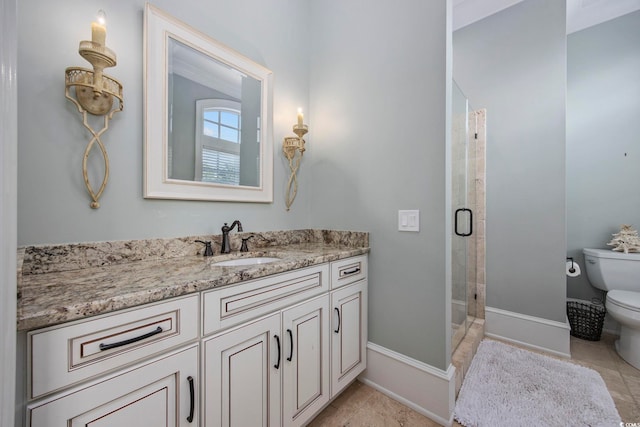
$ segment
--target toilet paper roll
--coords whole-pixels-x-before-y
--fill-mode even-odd
[[[566,275],[570,277],[576,277],[580,276],[581,272],[580,267],[577,262],[573,261],[567,261],[566,264]]]

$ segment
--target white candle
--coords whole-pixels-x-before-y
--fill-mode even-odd
[[[298,127],[302,128],[303,126],[303,115],[302,110],[303,109],[299,108],[298,109],[297,123]]]
[[[103,26],[93,21],[92,26],[92,41],[97,44],[104,46],[105,45],[106,35],[106,28]]]
[[[105,46],[106,35],[105,16],[104,11],[100,10],[97,16],[97,22],[92,22],[92,42],[96,43],[102,46]]]

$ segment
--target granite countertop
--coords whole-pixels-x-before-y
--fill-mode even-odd
[[[368,233],[363,233],[304,230],[306,237],[295,233],[292,239],[273,238],[272,233],[260,233],[251,252],[205,257],[192,250],[182,253],[183,247],[192,247],[192,241],[203,236],[175,239],[90,244],[19,248],[17,330],[30,330],[179,296],[358,255],[368,253]],[[268,256],[281,259],[267,264],[236,266],[219,266],[215,263],[230,258]],[[164,247],[181,248],[163,256],[141,255],[138,248],[149,249],[149,242]],[[204,239],[216,241],[218,236],[206,236]],[[101,265],[95,265],[98,258]],[[237,241],[243,236],[237,235]]]

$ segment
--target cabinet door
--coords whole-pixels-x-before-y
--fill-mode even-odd
[[[28,408],[29,419],[28,426],[33,427],[68,426],[73,427],[87,426],[96,427],[134,427],[198,426],[197,405],[198,351],[197,345],[187,349],[176,352],[120,374],[115,374],[107,379],[84,388],[73,390],[68,394],[61,397],[53,396],[46,401],[32,404]]]
[[[280,410],[281,373],[284,357],[283,340],[281,334],[280,312],[268,317],[255,321],[204,341],[203,350],[204,415],[203,425],[208,427],[227,426],[239,427],[280,426]]]
[[[332,342],[332,363],[331,367],[332,387],[332,398],[337,394],[360,374],[366,367],[367,321],[367,281],[364,280],[331,292],[332,310],[332,324],[331,328]]]
[[[330,319],[329,310],[329,295],[324,295],[284,311],[283,316],[284,361],[283,396],[283,426],[299,426],[304,424],[329,401],[329,338],[328,331]]]

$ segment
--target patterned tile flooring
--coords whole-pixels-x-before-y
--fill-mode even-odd
[[[309,424],[310,427],[434,427],[440,425],[386,396],[374,389],[356,381]],[[604,333],[600,341],[592,342],[571,337],[571,361],[593,369],[600,373],[610,392],[622,419],[626,423],[640,423],[640,371],[629,365],[616,354],[614,347],[615,336]]]

